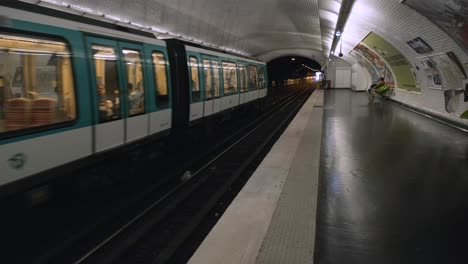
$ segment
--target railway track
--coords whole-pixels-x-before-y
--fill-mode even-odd
[[[307,99],[311,93],[311,89],[305,89],[296,94],[252,125],[245,134],[227,147],[223,151],[192,173],[186,175],[185,180],[160,199],[156,201],[126,224],[108,237],[101,243],[81,256],[74,264],[97,263],[170,263],[180,246],[187,240],[197,227],[236,181],[240,180],[243,173],[258,156],[282,131]]]

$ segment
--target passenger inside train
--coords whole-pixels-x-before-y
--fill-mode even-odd
[[[99,108],[100,112],[100,120],[108,120],[117,119],[119,114],[119,112],[114,108],[118,105],[115,104],[116,100],[114,94],[107,94],[104,85],[100,84],[98,84],[97,91],[98,89],[98,94],[100,98],[100,104]]]
[[[144,108],[143,93],[140,87],[132,87],[134,86],[130,83],[128,84],[129,102],[129,112],[130,116],[140,114],[144,112]]]

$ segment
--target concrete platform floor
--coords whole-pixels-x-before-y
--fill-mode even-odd
[[[468,263],[468,134],[404,109],[388,101],[378,102],[368,105],[366,94],[343,90],[327,90],[325,96],[324,121],[321,156],[315,263],[320,264],[345,264],[462,263]]]

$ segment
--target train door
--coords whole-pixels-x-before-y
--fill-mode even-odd
[[[251,101],[256,100],[258,97],[258,75],[257,66],[255,65],[250,65],[248,66],[249,76],[249,90],[248,95],[249,93],[249,99],[247,100]]]
[[[189,121],[194,121],[203,117],[203,96],[204,92],[201,88],[202,75],[200,70],[201,62],[201,57],[199,53],[191,52],[187,51],[187,60],[189,72],[190,86],[189,84],[190,90],[190,110]]]
[[[149,121],[147,93],[148,89],[146,88],[148,84],[145,79],[143,57],[142,45],[133,44],[131,43],[119,42],[119,45],[121,69],[123,69],[121,80],[124,82],[122,86],[125,105],[124,113],[125,121],[125,143],[130,142],[148,136],[149,132]]]
[[[213,67],[211,63],[211,58],[210,56],[202,55],[203,77],[204,102],[204,116],[209,116],[213,114],[214,110],[214,91],[213,86],[214,82],[213,77]]]
[[[213,69],[213,114],[217,113],[221,111],[221,100],[222,102],[221,93],[221,75],[219,59],[218,57],[211,57],[211,62]]]
[[[264,68],[264,96],[265,97],[267,96],[268,90],[269,87],[267,86],[269,85],[268,78],[268,73],[267,66],[265,65],[261,66]]]
[[[238,81],[237,72],[237,66],[235,61],[223,59],[222,63],[223,89],[222,110],[230,109],[238,105],[239,99]]]
[[[265,70],[264,66],[260,66],[262,65],[258,66],[258,78],[259,98],[261,98],[265,96],[266,95],[265,82]]]
[[[91,73],[90,74],[91,85],[94,96],[94,129],[94,152],[106,150],[124,144],[125,140],[125,126],[124,115],[125,103],[123,99],[123,95],[125,91],[122,85],[122,77],[119,73],[124,72],[119,61],[118,43],[115,41],[93,37],[87,37],[86,39]]]
[[[160,46],[144,44],[145,48],[146,60],[151,61],[150,66],[146,67],[147,85],[148,88],[147,93],[147,108],[149,112],[150,123],[149,134],[156,134],[167,130],[172,127],[172,93],[170,76],[169,71],[168,56],[165,48]]]
[[[248,82],[248,77],[246,64],[242,62],[239,62],[238,64],[239,78],[239,87],[240,91],[239,98],[239,104],[243,104],[247,102]]]

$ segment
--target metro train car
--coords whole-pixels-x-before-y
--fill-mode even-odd
[[[267,74],[264,62],[174,39],[160,40],[151,33],[109,24],[102,21],[39,7],[34,10],[19,9],[0,5],[0,195],[7,195],[42,186],[50,180],[51,175],[67,177],[66,171],[101,156],[133,144],[157,137],[163,138],[183,130],[195,123],[252,104],[266,96]],[[60,170],[62,174],[53,173]]]

